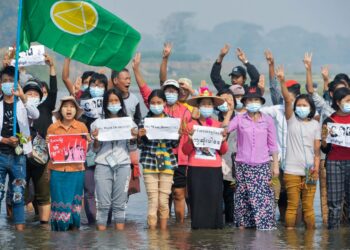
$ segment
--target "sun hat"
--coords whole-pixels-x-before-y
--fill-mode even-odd
[[[201,99],[208,98],[212,99],[213,102],[215,107],[218,106],[222,105],[225,101],[223,98],[213,95],[213,94],[209,89],[205,81],[202,81],[201,86],[199,90],[199,94],[196,96],[192,97],[192,98],[187,100],[187,104],[188,104],[194,107],[198,107]]]
[[[62,118],[60,111],[64,102],[68,101],[72,101],[75,104],[76,108],[76,114],[74,118],[77,119],[79,119],[83,113],[84,111],[79,105],[76,100],[73,96],[66,96],[61,98],[58,106],[57,107],[52,113],[58,121],[59,120]]]

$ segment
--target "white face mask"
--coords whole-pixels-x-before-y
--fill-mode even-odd
[[[38,97],[28,97],[27,101],[27,105],[28,103],[29,105],[37,107],[40,103],[40,98]]]

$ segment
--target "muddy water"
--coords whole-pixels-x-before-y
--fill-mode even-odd
[[[253,230],[242,230],[228,227],[222,230],[200,230],[194,231],[190,229],[190,222],[188,218],[184,225],[175,224],[173,215],[169,223],[169,229],[167,232],[153,231],[148,230],[146,221],[147,207],[147,198],[145,193],[144,186],[142,186],[142,193],[131,196],[128,204],[126,228],[125,232],[117,232],[110,228],[105,232],[97,232],[93,226],[87,226],[83,211],[82,214],[82,226],[80,231],[72,232],[52,232],[47,228],[43,228],[36,222],[33,213],[28,213],[27,220],[27,227],[25,233],[16,233],[13,229],[13,225],[7,221],[4,206],[4,202],[0,218],[0,249],[70,249],[74,248],[85,249],[202,249],[298,249],[302,248],[309,249],[343,249],[350,248],[350,229],[345,227],[335,231],[329,231],[322,226],[318,197],[315,205],[316,211],[317,229],[313,231],[307,231],[301,226],[294,230],[288,231],[284,229],[283,225],[279,225],[277,230],[264,232]]]
[[[131,196],[128,204],[126,228],[124,232],[115,232],[111,227],[105,232],[97,232],[93,226],[87,226],[83,210],[82,213],[82,226],[79,232],[51,232],[49,228],[43,228],[35,220],[33,213],[28,213],[27,218],[27,227],[25,233],[19,233],[15,232],[13,226],[6,218],[5,204],[2,202],[2,210],[0,216],[0,249],[118,249],[302,249],[346,249],[350,248],[350,228],[343,228],[333,231],[329,231],[322,226],[319,198],[319,193],[316,194],[315,203],[317,229],[313,231],[307,231],[301,226],[294,230],[288,231],[280,224],[277,230],[265,232],[253,230],[241,230],[234,228],[226,228],[222,230],[202,230],[194,231],[190,229],[190,222],[188,218],[183,226],[175,223],[173,215],[169,223],[169,229],[167,232],[153,231],[148,230],[146,221],[147,209],[147,199],[143,184],[142,185],[142,193]],[[143,111],[145,111],[143,104]]]

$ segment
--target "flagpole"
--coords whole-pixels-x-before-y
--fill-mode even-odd
[[[18,63],[20,48],[20,40],[21,30],[22,14],[23,0],[19,0],[18,15],[17,33],[16,40],[16,46],[15,65],[15,72],[14,87],[14,91],[17,91],[18,87],[18,76],[19,68]],[[17,96],[14,96],[13,115],[13,136],[16,137],[17,130],[16,132],[17,126],[16,127],[17,122],[17,114],[16,116],[17,110]]]

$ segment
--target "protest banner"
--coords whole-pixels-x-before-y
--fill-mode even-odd
[[[43,45],[33,45],[26,51],[20,52],[19,55],[19,59],[18,63],[19,67],[23,67],[35,65],[45,65],[45,49]],[[15,60],[14,58],[11,62],[11,66],[15,66]],[[9,50],[13,50],[12,46],[11,48],[10,46]]]
[[[50,157],[53,164],[66,163],[84,163],[86,159],[86,155],[88,146],[87,138],[87,134],[75,134],[73,135],[49,135],[49,145],[48,143]]]
[[[81,108],[84,109],[84,114],[89,117],[91,118],[95,118],[96,119],[101,117],[103,111],[102,106],[103,108],[103,97],[96,97],[94,98],[85,100],[81,100],[80,103]]]
[[[132,139],[131,129],[137,127],[135,123],[133,121],[131,117],[124,117],[122,118],[100,119],[96,121],[96,127],[97,127],[99,131],[98,136],[98,140],[101,141],[108,141],[127,140]]]
[[[331,143],[337,145],[345,147],[350,147],[350,125],[346,124],[331,123],[327,123],[328,132],[327,143]]]
[[[222,132],[224,131],[223,128],[218,128],[203,126],[195,125],[193,126],[194,132],[192,138],[194,145],[197,148],[209,148],[219,150],[221,146],[223,137]]]
[[[179,136],[179,132],[181,120],[178,118],[145,118],[144,123],[144,127],[146,130],[146,135],[149,140],[160,140],[164,139],[173,140],[178,140]]]

